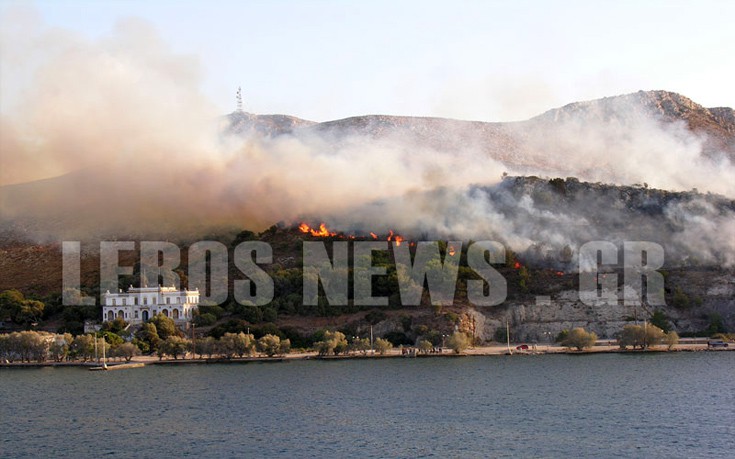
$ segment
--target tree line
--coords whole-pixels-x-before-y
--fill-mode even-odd
[[[665,344],[670,351],[679,341],[679,336],[673,329],[666,332],[655,325],[645,323],[642,325],[635,325],[633,324],[625,325],[620,333],[617,341],[620,348],[624,350],[628,348],[644,350],[654,345]],[[592,347],[599,337],[593,332],[589,332],[580,326],[569,331],[563,331],[557,339],[563,346],[580,350]]]

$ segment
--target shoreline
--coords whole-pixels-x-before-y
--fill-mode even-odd
[[[458,354],[450,350],[438,353],[403,355],[399,349],[392,349],[383,355],[376,353],[372,355],[355,354],[331,356],[320,356],[315,352],[295,353],[272,357],[258,356],[228,358],[198,358],[160,359],[155,356],[138,356],[128,362],[122,361],[108,361],[106,365],[110,368],[122,369],[127,368],[138,368],[150,365],[197,365],[220,364],[277,363],[302,360],[325,361],[415,358],[449,358],[507,356],[507,346],[497,346],[479,346]],[[621,349],[617,346],[598,346],[580,351],[574,350],[559,346],[542,345],[532,349],[519,351],[512,347],[512,356],[566,355],[615,354],[639,354],[689,352],[721,352],[734,351],[735,347],[712,349],[705,344],[685,344],[676,346],[670,350],[663,346],[658,346],[644,350]],[[48,361],[46,362],[6,362],[0,363],[0,368],[49,368],[66,367],[85,368],[90,369],[100,367],[98,362],[62,362]]]

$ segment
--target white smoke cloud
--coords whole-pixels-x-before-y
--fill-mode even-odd
[[[92,234],[100,236],[201,231],[221,225],[259,230],[279,221],[293,223],[304,217],[322,218],[337,229],[404,230],[419,234],[505,241],[515,250],[526,250],[542,242],[551,246],[573,245],[587,233],[601,235],[575,214],[542,209],[528,198],[486,193],[473,185],[497,185],[502,173],[578,177],[583,180],[628,184],[645,182],[655,187],[677,190],[698,189],[735,196],[735,168],[724,156],[718,160],[702,158],[703,140],[680,124],[666,124],[630,111],[628,106],[615,107],[614,113],[595,117],[585,112],[548,122],[541,120],[496,127],[450,123],[424,126],[419,135],[403,136],[404,131],[387,129],[379,135],[304,129],[283,136],[221,136],[222,119],[200,90],[203,71],[195,57],[174,54],[147,23],[134,19],[121,21],[108,37],[94,41],[46,26],[32,16],[11,11],[3,23],[17,25],[0,30],[1,65],[0,182],[4,187],[0,196],[2,219],[17,220],[36,233],[79,240]],[[680,236],[683,244],[703,228],[716,232],[702,243],[722,247],[734,232],[730,221],[715,228],[694,219]],[[42,183],[23,183],[63,175],[69,175]],[[437,143],[422,141],[422,136],[447,140]]]

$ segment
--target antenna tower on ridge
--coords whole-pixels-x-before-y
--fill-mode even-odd
[[[242,98],[241,87],[238,87],[236,95],[236,109],[238,112],[242,112],[242,104],[243,106]]]

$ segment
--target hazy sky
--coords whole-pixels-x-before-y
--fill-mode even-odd
[[[20,7],[46,25],[71,31],[90,41],[103,40],[111,34],[118,20],[134,17],[149,22],[173,52],[197,59],[201,70],[201,90],[224,113],[234,110],[236,88],[242,85],[246,110],[258,113],[285,113],[319,121],[371,113],[436,116],[493,121],[523,119],[568,102],[632,92],[641,89],[665,89],[681,93],[706,106],[735,106],[735,61],[732,57],[735,40],[735,2],[727,1],[270,1],[67,1],[63,0],[24,2],[0,0],[4,14]],[[3,14],[3,28],[11,16]]]

